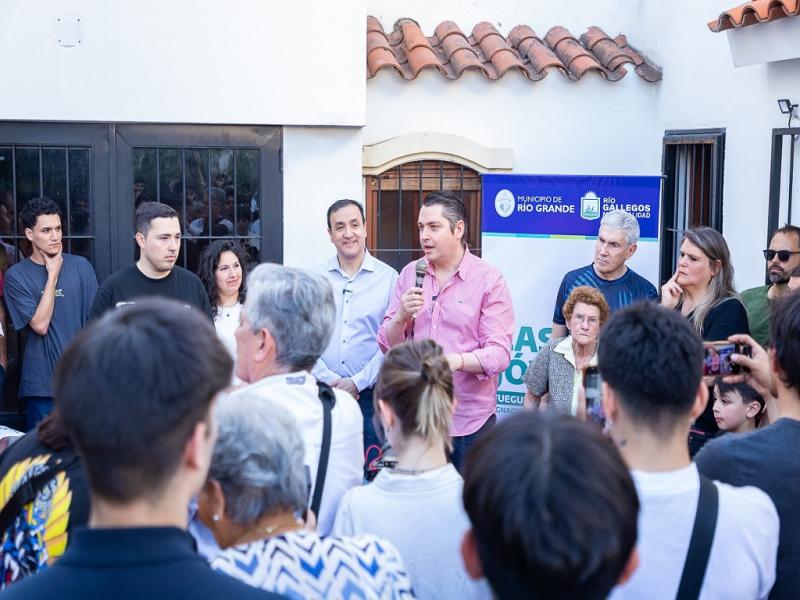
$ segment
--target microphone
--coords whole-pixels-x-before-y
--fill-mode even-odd
[[[420,258],[417,262],[415,266],[415,287],[422,288],[424,280],[425,275],[427,270],[427,260],[424,258]],[[414,337],[414,323],[411,330],[411,340],[413,341]],[[415,321],[417,316],[416,312],[411,318]]]
[[[427,259],[423,258],[418,260],[415,267],[415,273],[416,277],[415,282],[415,287],[421,288],[423,285],[424,277],[426,273],[427,269]]]

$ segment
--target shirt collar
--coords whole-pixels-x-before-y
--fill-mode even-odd
[[[124,563],[160,563],[166,560],[173,560],[178,557],[202,560],[196,552],[195,540],[185,531],[176,527],[144,527],[140,528],[76,528],[67,550],[59,561],[66,564],[75,563],[102,565],[114,565]]]
[[[315,384],[317,380],[307,371],[299,371],[290,373],[282,373],[265,377],[239,389],[235,392],[244,392],[249,388],[259,386],[257,387],[276,385],[302,385]]]
[[[465,244],[465,251],[461,261],[456,272],[462,280],[466,280],[472,268],[479,260],[476,256],[470,253],[469,249]]]
[[[576,361],[572,343],[573,340],[570,334],[555,346],[554,351],[561,354],[574,366],[576,366]],[[588,366],[597,366],[597,353],[595,349],[595,352],[589,360]]]
[[[363,270],[373,272],[376,270],[376,259],[372,257],[368,250],[365,249],[365,254],[361,265],[358,270],[353,276],[354,277],[358,275]],[[349,279],[350,278],[341,268],[337,255],[335,255],[326,263],[325,267],[327,271],[335,271],[340,273],[344,277]]]

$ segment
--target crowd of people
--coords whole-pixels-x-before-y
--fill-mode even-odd
[[[457,194],[441,190],[425,197],[417,219],[422,257],[398,273],[368,253],[363,206],[350,199],[332,203],[325,218],[335,255],[314,269],[248,264],[249,255],[235,241],[214,241],[202,252],[197,275],[176,265],[182,232],[177,214],[166,204],[142,201],[135,211],[139,260],[99,285],[89,262],[62,252],[59,207],[45,198],[29,201],[20,213],[32,254],[8,270],[5,299],[15,329],[28,332],[20,394],[27,406],[30,431],[0,453],[0,589],[11,599],[58,597],[255,598],[792,598],[800,585],[800,523],[796,509],[800,463],[794,448],[800,437],[800,257],[800,229],[789,224],[776,231],[764,253],[770,285],[737,294],[727,241],[713,228],[686,229],[675,271],[659,291],[626,264],[637,250],[639,223],[623,210],[608,211],[601,220],[592,264],[566,273],[557,291],[552,336],[527,367],[525,409],[497,423],[495,404],[499,374],[509,366],[514,317],[510,291],[501,273],[466,247],[467,211]],[[730,342],[726,371],[707,342]],[[589,372],[599,372],[603,382],[589,394]]]

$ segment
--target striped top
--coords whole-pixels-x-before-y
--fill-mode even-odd
[[[402,600],[414,598],[410,580],[397,550],[388,542],[370,535],[354,537],[336,536],[322,536],[310,531],[294,531],[242,545],[228,548],[220,553],[211,563],[211,567],[256,588],[277,593],[292,600],[309,599],[357,598],[363,600]]]
[[[484,373],[475,374],[458,371],[453,376],[457,405],[451,426],[451,436],[462,436],[474,433],[495,413],[498,375],[509,366],[514,322],[514,316],[510,292],[503,277],[497,269],[470,253],[467,249],[456,272],[441,287],[429,262],[423,282],[424,307],[406,327],[406,339],[410,338],[412,325],[415,340],[429,338],[438,343],[446,353],[473,353],[481,365]],[[390,347],[385,328],[397,312],[402,294],[415,285],[415,262],[411,262],[402,270],[378,335],[378,342],[385,353]]]

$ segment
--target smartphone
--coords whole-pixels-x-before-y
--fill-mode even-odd
[[[590,366],[585,368],[584,373],[584,385],[586,401],[586,408],[587,420],[596,423],[602,427],[605,427],[605,416],[602,404],[602,377],[597,367]]]
[[[712,342],[704,342],[704,352],[703,375],[708,376],[712,375],[721,376],[733,374],[737,374],[741,372],[741,365],[734,363],[730,360],[731,355],[735,353],[747,356],[751,356],[751,347],[747,345],[737,344],[725,341],[714,341]]]

